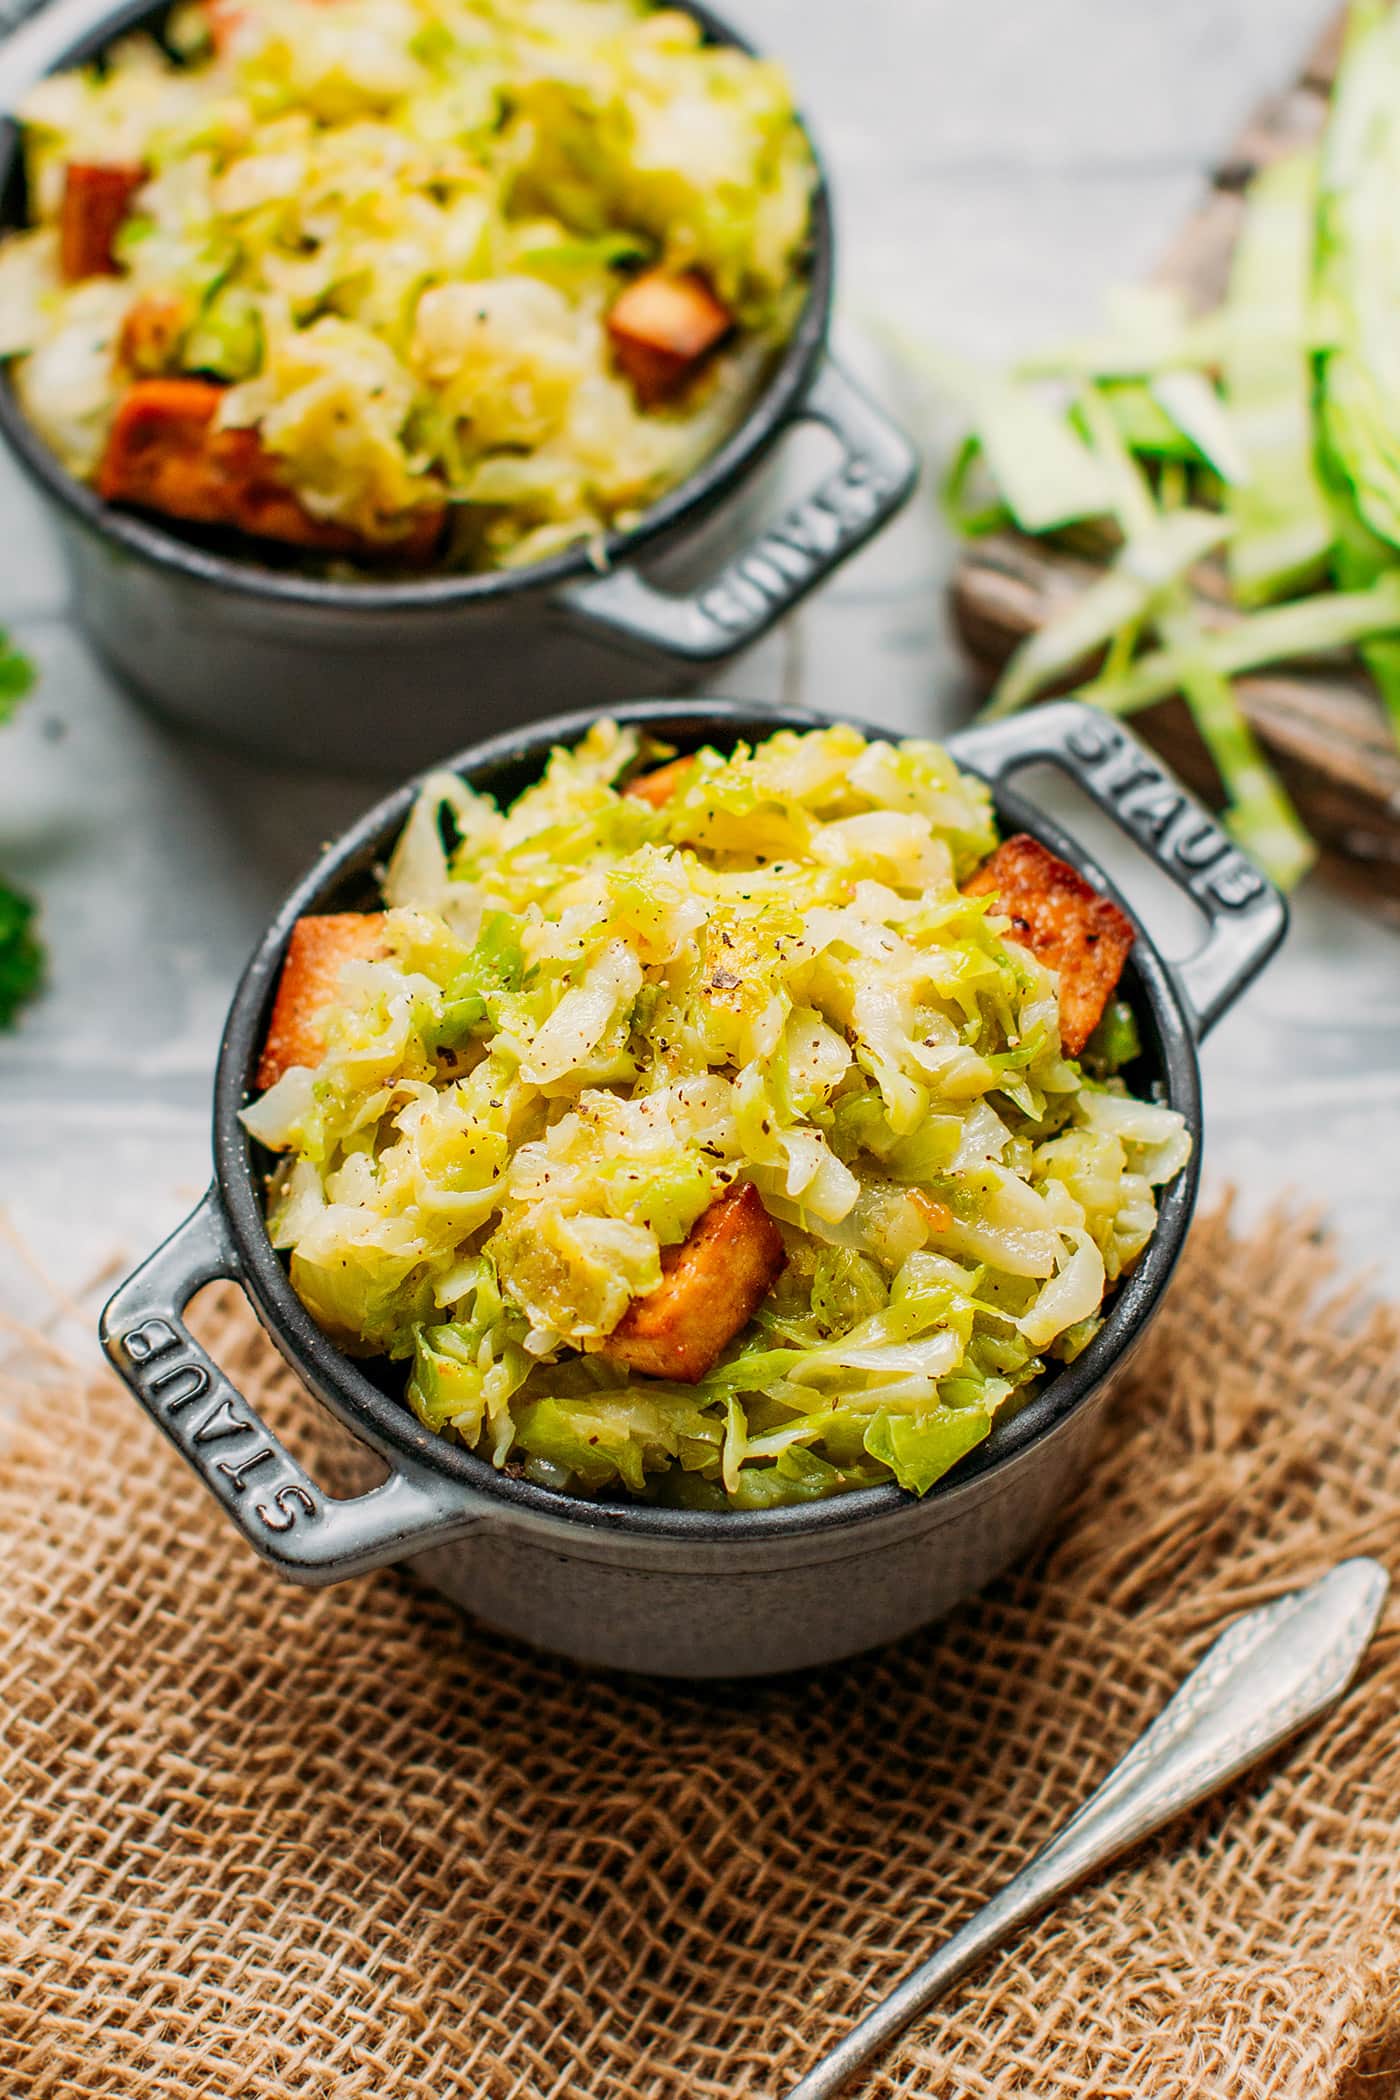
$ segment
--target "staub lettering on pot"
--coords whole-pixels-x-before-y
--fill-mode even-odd
[[[1110,720],[1089,718],[1076,723],[1067,740],[1073,755],[1093,770],[1094,788],[1117,810],[1132,833],[1186,875],[1190,889],[1208,896],[1227,911],[1244,910],[1265,894],[1265,881],[1214,820],[1199,809],[1160,766]]]
[[[231,1389],[218,1391],[208,1368],[196,1358],[186,1336],[163,1318],[148,1318],[122,1335],[119,1344],[131,1368],[133,1380],[174,1440],[185,1450],[217,1493],[243,1496],[254,1477],[286,1463],[283,1455],[269,1442],[256,1443],[262,1427],[239,1409]],[[315,1498],[300,1481],[283,1479],[253,1511],[267,1531],[287,1532],[300,1520],[313,1520],[319,1513]],[[254,1440],[256,1448],[214,1456],[209,1447],[226,1445],[233,1440]],[[196,1410],[195,1403],[213,1395],[211,1404]]]
[[[852,535],[865,531],[892,490],[891,480],[874,462],[855,455],[812,497],[794,506],[779,524],[761,536],[749,552],[733,564],[713,586],[701,593],[698,602],[704,615],[726,629],[739,631],[770,606],[787,600],[794,586],[804,587]]]

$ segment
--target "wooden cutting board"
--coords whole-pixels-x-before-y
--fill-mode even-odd
[[[1334,872],[1347,877],[1384,911],[1400,920],[1400,754],[1365,673],[1331,664],[1259,674],[1237,681],[1239,700]],[[1206,196],[1177,237],[1154,277],[1180,288],[1199,311],[1215,306],[1224,294],[1233,248],[1244,212],[1243,191],[1255,170],[1321,133],[1341,45],[1343,18],[1339,16],[1320,39],[1293,85],[1257,108],[1214,172]],[[1093,564],[1010,530],[966,543],[949,590],[954,623],[981,679],[990,686],[1015,647],[1095,576]],[[1207,800],[1219,800],[1214,771],[1183,703],[1173,699],[1135,717],[1135,725]]]

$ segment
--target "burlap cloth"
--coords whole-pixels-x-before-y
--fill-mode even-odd
[[[647,2100],[779,2094],[885,1985],[1021,1862],[1116,1759],[1225,1619],[1361,1549],[1400,1564],[1400,1333],[1395,1316],[1338,1299],[1315,1235],[1281,1222],[1244,1244],[1221,1214],[1201,1224],[1092,1477],[1039,1559],[946,1624],[873,1658],[760,1688],[678,1689],[588,1675],[478,1631],[394,1572],[313,1594],[284,1587],[262,1570],[114,1383],[31,1349],[9,1368],[26,1393],[21,1430],[1,1465],[0,2094],[4,2100],[371,2100]],[[1400,2065],[1400,1645],[1392,1611],[1343,1706],[1296,1747],[1063,1906],[919,2027],[856,2091],[870,2096],[1284,2096],[1384,2100]],[[224,1297],[204,1325],[309,1457],[322,1439],[238,1302]]]

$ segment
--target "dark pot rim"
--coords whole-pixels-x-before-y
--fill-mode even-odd
[[[248,1138],[237,1118],[245,1102],[291,925],[306,912],[374,902],[376,874],[427,774],[421,774],[386,797],[337,840],[288,894],[245,969],[230,1006],[215,1078],[213,1128],[216,1185],[256,1311],[283,1355],[313,1392],[358,1435],[392,1458],[396,1453],[488,1498],[507,1517],[512,1510],[600,1531],[659,1539],[765,1539],[831,1531],[909,1510],[919,1500],[890,1482],[821,1501],[769,1510],[688,1511],[630,1502],[596,1502],[514,1478],[422,1427],[404,1402],[377,1384],[318,1329],[295,1294],[266,1232],[258,1182],[267,1155]],[[1180,1254],[1195,1203],[1200,1175],[1201,1093],[1195,1042],[1172,972],[1125,898],[1075,841],[1024,797],[997,786],[998,817],[1011,828],[1029,830],[1123,906],[1138,931],[1128,974],[1148,1060],[1166,1103],[1184,1113],[1192,1138],[1192,1159],[1158,1195],[1158,1227],[1133,1272],[1117,1289],[1100,1331],[1080,1356],[1057,1374],[920,1500],[929,1506],[1015,1464],[1068,1420],[1127,1355],[1149,1323]],[[892,733],[852,716],[723,701],[696,703],[652,701],[620,705],[606,714],[686,750],[845,720],[875,737]],[[510,797],[536,775],[551,745],[576,740],[600,715],[579,711],[475,744],[429,771],[461,772],[478,785]],[[946,740],[956,758],[957,735]]]
[[[38,487],[92,532],[161,569],[236,595],[351,614],[463,606],[558,586],[599,573],[595,541],[522,568],[381,582],[327,579],[259,566],[256,561],[213,552],[136,514],[116,510],[65,469],[23,414],[7,363],[0,361],[0,430]],[[604,565],[615,568],[663,541],[681,525],[698,522],[733,492],[765,456],[790,424],[814,378],[828,337],[834,281],[834,234],[828,179],[811,127],[798,111],[814,162],[806,299],[790,339],[744,420],[695,472],[661,497],[632,529],[602,538]],[[97,27],[74,39],[47,69],[52,72],[93,61],[122,34],[161,22],[171,12],[171,0],[122,0]],[[0,117],[0,233],[14,228],[13,195],[22,191],[18,125]],[[699,22],[707,40],[753,53],[755,47],[700,0],[672,0]]]

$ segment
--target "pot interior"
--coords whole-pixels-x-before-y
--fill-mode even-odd
[[[301,1306],[263,1227],[262,1188],[273,1158],[249,1139],[236,1118],[250,1088],[290,927],[303,913],[372,908],[379,903],[377,876],[418,791],[415,781],[386,799],[324,856],[287,899],[245,972],[230,1011],[216,1079],[214,1136],[217,1177],[256,1309],[275,1342],[307,1385],[356,1433],[391,1457],[399,1451],[495,1499],[589,1526],[664,1536],[772,1535],[837,1527],[901,1509],[912,1499],[891,1483],[819,1502],[771,1510],[708,1512],[664,1509],[632,1502],[586,1500],[511,1478],[420,1426],[402,1397],[403,1373],[396,1365],[351,1360],[334,1347]],[[1003,830],[1028,830],[1124,906],[1139,932],[1123,981],[1139,1022],[1143,1055],[1128,1073],[1135,1091],[1157,1098],[1184,1114],[1193,1137],[1192,1160],[1159,1196],[1158,1228],[1133,1273],[1116,1291],[1102,1329],[1077,1360],[1060,1371],[929,1492],[928,1501],[1009,1465],[1069,1417],[1136,1341],[1154,1311],[1181,1249],[1198,1187],[1201,1125],[1199,1074],[1194,1046],[1169,970],[1121,895],[1071,838],[1015,793],[999,789],[995,798]],[[733,703],[642,702],[614,709],[613,719],[639,725],[682,752],[762,738],[777,729],[824,727],[836,717]],[[438,770],[453,770],[505,803],[537,777],[552,744],[577,740],[594,717],[574,714],[472,747]],[[854,724],[873,737],[888,733],[858,719]]]
[[[90,529],[157,564],[227,590],[283,600],[363,611],[501,599],[559,585],[595,572],[594,550],[582,545],[521,569],[432,575],[383,581],[324,577],[293,550],[249,549],[234,534],[192,525],[169,528],[141,514],[113,509],[63,467],[23,414],[8,365],[0,361],[0,427],[32,479]],[[612,565],[665,539],[682,523],[698,521],[721,503],[777,441],[812,381],[829,328],[833,275],[833,231],[827,179],[820,155],[804,121],[816,173],[812,202],[807,297],[791,336],[743,421],[690,477],[663,495],[633,529],[608,535],[603,545]],[[91,63],[122,35],[143,29],[163,40],[173,0],[127,0],[112,9],[100,28],[75,41],[51,70]],[[28,194],[17,125],[0,117],[0,234],[27,224]],[[697,0],[675,0],[699,22],[707,41],[752,51],[750,43]]]

